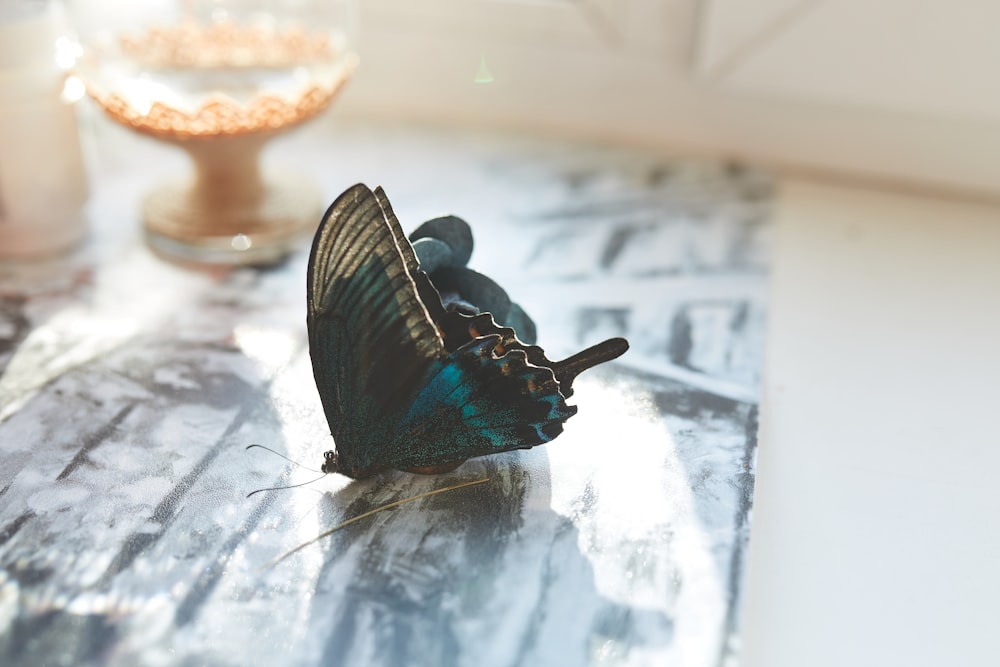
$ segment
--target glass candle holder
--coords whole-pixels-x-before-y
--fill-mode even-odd
[[[82,49],[77,68],[89,94],[112,119],[137,132],[183,148],[194,162],[193,174],[159,186],[143,203],[143,222],[146,239],[155,252],[172,259],[196,263],[265,264],[279,261],[316,227],[322,207],[317,187],[300,177],[261,168],[260,151],[271,138],[315,117],[330,105],[351,76],[358,60],[353,49],[356,6],[347,0],[238,1],[208,0],[156,0],[139,3],[129,0],[81,0],[71,5]]]

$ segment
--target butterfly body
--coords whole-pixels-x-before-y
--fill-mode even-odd
[[[360,183],[342,194],[329,209],[315,237],[309,263],[307,292],[309,341],[314,375],[337,451],[325,453],[324,472],[337,472],[360,479],[388,469],[437,474],[453,469],[469,458],[544,444],[557,436],[576,408],[566,404],[576,374],[594,365],[618,356],[628,348],[623,338],[610,339],[559,363],[546,358],[541,348],[520,341],[512,328],[498,325],[490,313],[471,314],[444,307],[435,286],[421,268],[381,188],[373,192]]]

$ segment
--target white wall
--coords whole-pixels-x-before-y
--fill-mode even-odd
[[[438,121],[492,125],[665,148],[678,151],[740,157],[799,170],[971,192],[1000,194],[1000,80],[995,75],[1000,49],[991,27],[1000,24],[1000,7],[984,0],[950,3],[945,0],[863,2],[859,0],[433,0],[361,0],[361,68],[339,106],[342,115],[404,115]],[[473,82],[483,59],[494,78],[490,84]]]

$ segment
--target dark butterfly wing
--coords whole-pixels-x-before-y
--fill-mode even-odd
[[[422,449],[401,451],[398,463],[403,469],[424,468],[520,448],[528,448],[551,441],[561,433],[565,422],[578,408],[565,404],[565,397],[572,393],[572,381],[583,370],[621,355],[629,346],[623,338],[610,339],[559,362],[548,360],[540,347],[526,345],[518,340],[513,329],[498,326],[488,312],[474,317],[460,316],[467,330],[466,341],[446,358],[435,364],[432,376],[416,398],[400,426],[401,433],[435,443],[432,452]],[[452,328],[452,338],[458,343],[458,326]]]
[[[433,451],[415,449],[402,451],[399,463],[404,469],[424,468],[519,448],[529,448],[550,441],[562,431],[564,423],[577,409],[566,405],[551,369],[530,365],[523,350],[511,350],[502,355],[496,353],[501,344],[498,335],[474,339],[437,365],[436,373],[420,393],[400,426],[402,434],[434,443]]]
[[[445,310],[435,288],[420,268],[383,192],[358,185],[341,195],[328,211],[315,237],[308,269],[308,328],[314,375],[337,448],[336,470],[353,477],[365,477],[387,468],[428,472],[443,472],[472,457],[543,444],[557,436],[576,408],[566,405],[574,377],[587,368],[620,355],[628,348],[624,339],[611,339],[558,363],[546,358],[541,348],[518,341],[513,329],[498,326],[489,313],[473,316]]]
[[[314,376],[338,452],[338,468],[351,476],[364,475],[378,458],[380,444],[386,444],[396,425],[391,418],[408,406],[435,361],[445,355],[444,344],[432,317],[443,315],[440,302],[425,275],[418,271],[416,258],[381,190],[374,192],[359,184],[346,191],[329,208],[315,237],[309,261],[307,284],[307,321]],[[433,316],[425,304],[424,297],[435,307]]]

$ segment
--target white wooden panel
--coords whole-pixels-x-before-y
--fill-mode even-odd
[[[770,42],[778,32],[789,29],[803,12],[816,4],[817,0],[709,0],[702,0],[699,24],[698,65],[702,73],[713,76],[723,73],[731,67],[740,63],[757,48]]]
[[[746,53],[724,80],[743,89],[783,93],[829,103],[879,108],[903,113],[1000,122],[1000,79],[995,71],[1000,60],[1000,41],[996,38],[1000,21],[1000,4],[984,0],[968,0],[959,4],[942,0],[878,0],[832,0],[809,4],[808,11],[799,13],[794,24],[783,30],[773,32],[765,43]],[[744,8],[721,21],[720,26],[743,17]],[[766,7],[776,0],[759,0]]]
[[[996,473],[1000,466],[1000,439],[997,434],[1000,319],[995,288],[1000,282],[1000,208],[787,181],[778,207],[754,517],[748,564],[744,635],[744,667],[792,667],[996,665],[996,602],[1000,594],[1000,534],[995,528],[1000,502]]]
[[[420,32],[436,39],[466,41],[503,41],[517,43],[543,43],[555,48],[574,47],[594,48],[617,40],[619,31],[614,3],[609,0],[425,0],[419,2],[401,2],[397,0],[368,0],[362,4],[365,22],[377,31],[392,30]]]

